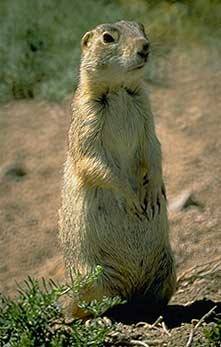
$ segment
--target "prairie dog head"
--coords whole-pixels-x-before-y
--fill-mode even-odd
[[[147,62],[150,50],[149,45],[149,41],[145,33],[143,25],[136,22],[125,21],[122,21],[111,24],[103,24],[98,26],[94,29],[83,36],[81,43],[82,52],[81,73],[87,74],[87,76],[90,80],[107,84],[124,83],[128,81],[132,82],[138,80],[142,77],[145,64]]]

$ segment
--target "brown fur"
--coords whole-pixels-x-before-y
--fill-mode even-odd
[[[62,205],[60,211],[60,237],[64,249],[67,271],[72,268],[84,275],[91,272],[98,264],[104,268],[103,273],[93,286],[82,294],[82,298],[88,300],[118,295],[130,301],[137,297],[143,298],[145,302],[158,303],[167,303],[175,289],[176,279],[174,263],[168,236],[168,225],[165,190],[162,175],[162,164],[160,144],[156,136],[154,122],[147,94],[142,82],[143,66],[147,60],[138,53],[148,41],[142,25],[133,22],[120,21],[114,24],[104,24],[85,34],[82,40],[82,58],[79,84],[73,100],[73,117],[69,132],[69,146],[64,171],[64,178],[62,194]],[[104,42],[104,33],[110,34],[114,42]],[[76,316],[81,316],[75,301],[73,311]]]

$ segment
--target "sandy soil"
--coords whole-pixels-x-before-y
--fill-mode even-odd
[[[161,331],[164,337],[157,335],[160,346],[185,346],[186,336],[181,330],[190,331],[191,319],[200,317],[212,308],[214,302],[221,302],[220,271],[221,242],[220,237],[221,212],[220,208],[221,198],[220,152],[221,144],[221,124],[220,120],[221,100],[221,63],[216,49],[205,50],[201,47],[192,49],[190,55],[188,51],[172,51],[166,65],[168,79],[165,83],[149,86],[153,108],[156,118],[157,131],[162,144],[164,156],[164,171],[170,210],[171,239],[176,258],[178,275],[184,274],[179,283],[180,287],[172,302],[179,306],[176,310],[176,315],[183,315],[182,305],[188,303],[188,319],[176,318],[176,324],[171,323],[171,311],[167,317],[167,326],[173,330],[173,336],[183,336],[184,342],[172,342],[167,333]],[[48,104],[44,102],[28,101],[13,102],[0,107],[0,270],[0,291],[10,296],[15,293],[16,281],[20,282],[29,275],[37,277],[48,277],[61,281],[65,278],[61,252],[57,240],[57,211],[59,206],[62,171],[65,152],[67,130],[70,122],[70,98],[62,105]],[[206,299],[211,300],[209,306],[203,302],[198,308],[191,306],[193,302]],[[135,328],[135,333],[144,337],[142,327],[131,326],[126,330]],[[183,207],[179,208],[179,197],[184,198],[186,193],[189,197]],[[199,339],[195,339],[194,345],[207,346],[199,333]],[[137,334],[133,340],[141,340]],[[182,322],[186,322],[186,329],[183,328]]]

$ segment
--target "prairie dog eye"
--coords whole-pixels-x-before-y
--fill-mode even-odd
[[[114,35],[114,33],[111,34],[107,32],[104,32],[103,35],[103,42],[106,43],[111,43],[115,42],[116,38],[117,37],[113,37],[117,35]]]

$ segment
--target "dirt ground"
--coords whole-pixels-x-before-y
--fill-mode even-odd
[[[215,46],[209,48],[196,47],[189,50],[173,50],[168,57],[168,61],[165,65],[167,80],[149,86],[153,109],[155,116],[158,135],[162,144],[164,159],[164,173],[169,204],[169,214],[171,230],[171,241],[175,254],[179,279],[177,291],[168,310],[164,312],[163,321],[151,327],[145,318],[136,314],[128,321],[121,321],[118,325],[118,331],[112,339],[119,346],[186,346],[189,337],[194,325],[194,320],[199,320],[216,305],[216,312],[221,312],[221,240],[220,235],[221,213],[221,177],[220,173],[221,145],[221,124],[220,120],[221,100],[221,61]],[[50,278],[60,281],[64,281],[64,271],[61,252],[57,239],[57,212],[60,200],[62,169],[65,153],[67,131],[70,120],[70,97],[61,105],[48,104],[44,102],[28,101],[13,102],[0,107],[0,291],[7,295],[15,295],[16,282],[22,282],[28,275]],[[195,329],[191,346],[208,346],[203,334],[203,323]],[[136,323],[143,319],[144,323]]]

